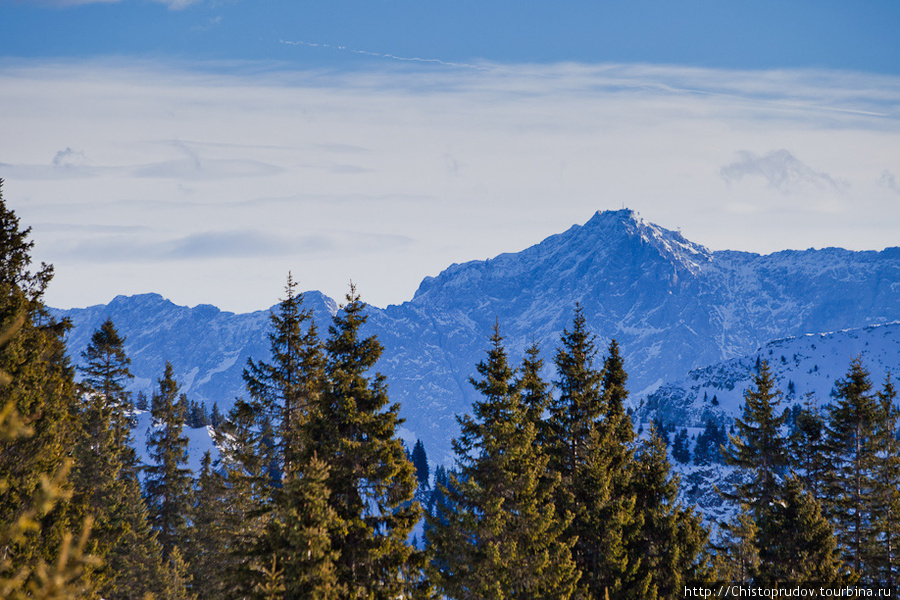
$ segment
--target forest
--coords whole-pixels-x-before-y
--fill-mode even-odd
[[[131,377],[124,339],[107,319],[75,365],[66,356],[67,323],[52,320],[42,299],[54,268],[32,265],[30,231],[4,203],[0,181],[0,598],[143,600],[274,599],[646,599],[683,597],[684,586],[719,581],[788,585],[813,581],[834,589],[854,584],[896,586],[900,532],[900,436],[895,389],[890,377],[875,385],[858,357],[837,377],[829,404],[810,398],[801,410],[786,411],[766,361],[760,361],[730,434],[714,427],[699,444],[703,461],[722,460],[742,473],[739,484],[719,492],[734,506],[733,519],[709,529],[695,510],[679,501],[679,481],[669,462],[668,432],[655,425],[635,428],[628,410],[627,372],[616,341],[600,349],[579,306],[553,352],[554,378],[546,380],[541,348],[532,345],[519,365],[511,363],[498,322],[469,383],[480,393],[469,414],[458,416],[460,435],[453,442],[456,464],[430,470],[424,446],[407,449],[397,435],[399,406],[389,400],[387,380],[376,371],[382,348],[376,338],[363,336],[367,307],[352,286],[341,309],[321,334],[291,276],[267,327],[271,354],[245,366],[246,396],[213,422],[220,459],[205,458],[199,474],[188,470],[185,423],[198,419],[196,402],[181,394],[170,365],[161,374],[148,405],[154,424],[146,440],[150,464],[140,464],[132,436],[135,401],[127,391]],[[672,456],[685,456],[685,443],[676,441]]]

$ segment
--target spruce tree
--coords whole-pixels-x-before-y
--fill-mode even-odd
[[[866,560],[871,566],[874,580],[888,587],[894,587],[900,580],[900,429],[897,424],[900,419],[900,411],[895,404],[897,393],[888,371],[882,388],[876,393],[878,405],[874,444],[877,458],[873,472],[874,485],[872,519],[878,538],[877,542],[868,548]]]
[[[476,366],[481,380],[470,380],[484,398],[473,405],[473,415],[458,417],[462,433],[453,443],[460,469],[460,474],[450,476],[450,486],[443,489],[448,501],[437,507],[437,514],[429,519],[428,540],[434,555],[433,570],[435,583],[447,597],[459,599],[565,599],[573,596],[578,575],[565,532],[569,518],[559,518],[552,499],[559,476],[548,476],[546,467],[548,460],[536,442],[537,432],[511,368],[496,326],[487,360]]]
[[[79,412],[81,426],[73,454],[75,461],[72,478],[75,491],[74,499],[94,520],[90,551],[105,559],[105,563],[91,574],[104,598],[120,598],[120,588],[132,589],[134,572],[125,567],[124,558],[131,553],[148,553],[147,561],[152,562],[146,547],[155,543],[155,539],[142,540],[135,536],[144,535],[144,524],[136,521],[146,518],[137,478],[137,460],[130,429],[131,403],[125,386],[131,377],[128,367],[129,361],[123,349],[124,339],[119,336],[111,320],[107,319],[93,335],[90,343],[82,355],[84,364],[78,367],[83,375],[81,386],[82,401]],[[153,577],[143,579],[149,583]]]
[[[302,309],[303,296],[296,293],[296,285],[289,273],[285,290],[285,298],[280,302],[278,312],[270,315],[270,331],[268,335],[272,363],[249,361],[243,375],[249,394],[266,416],[270,418],[277,428],[279,444],[277,455],[281,458],[283,470],[290,472],[292,464],[303,450],[302,430],[309,418],[309,412],[321,391],[324,362],[316,328],[311,311]]]
[[[307,463],[314,454],[329,466],[327,486],[331,492],[330,501],[343,531],[332,531],[332,545],[338,556],[335,564],[338,584],[348,587],[350,597],[370,597],[378,600],[396,597],[409,591],[409,575],[402,574],[408,569],[417,570],[424,566],[423,557],[407,544],[407,539],[420,515],[419,504],[410,502],[416,490],[414,468],[407,458],[402,443],[396,436],[396,430],[402,421],[398,416],[399,404],[389,404],[384,375],[370,373],[382,352],[382,347],[375,337],[362,337],[362,329],[366,321],[365,306],[351,284],[346,304],[333,320],[326,343],[325,387],[316,399],[304,436],[304,456]]]
[[[552,401],[552,396],[549,384],[542,379],[541,372],[544,367],[544,362],[540,357],[540,350],[539,345],[535,342],[526,349],[522,364],[519,385],[528,420],[536,426],[536,437],[535,442],[545,450],[550,438],[549,425],[546,415]]]
[[[878,542],[878,535],[872,517],[877,495],[877,486],[874,476],[877,463],[880,459],[877,452],[877,429],[880,416],[878,403],[873,393],[868,371],[864,367],[859,356],[852,360],[847,376],[836,381],[832,394],[835,400],[829,408],[828,421],[828,437],[831,465],[828,483],[829,514],[834,524],[839,544],[845,560],[864,581],[871,581],[876,574],[866,562],[866,556]]]
[[[191,515],[190,543],[185,547],[185,556],[192,584],[192,590],[199,600],[216,600],[224,597],[224,588],[221,573],[228,563],[226,552],[227,542],[224,531],[222,515],[224,508],[224,483],[221,476],[213,470],[210,452],[206,451],[201,462],[201,470],[194,485],[193,504]]]
[[[767,541],[758,545],[760,563],[754,580],[759,583],[788,585],[800,583],[816,582],[830,586],[839,586],[844,583],[846,575],[837,550],[831,525],[822,514],[820,505],[810,493],[804,490],[802,482],[796,477],[791,476],[779,490],[779,497],[765,513],[760,523],[758,539]]]
[[[665,445],[653,427],[648,438],[641,443],[641,448],[636,460],[633,487],[636,500],[635,512],[638,516],[639,529],[629,545],[629,556],[638,557],[638,566],[629,584],[626,597],[647,599],[658,598],[674,598],[680,595],[686,582],[697,582],[707,577],[705,550],[709,532],[703,527],[701,517],[690,508],[683,507],[678,501],[679,477],[671,474]]]
[[[714,552],[713,563],[713,575],[716,580],[740,583],[750,583],[757,574],[760,562],[758,542],[759,532],[757,521],[751,513],[750,507],[744,503],[740,503],[738,511],[729,522],[720,524],[720,536],[716,543],[711,544],[711,548]]]
[[[738,435],[729,437],[732,445],[724,455],[726,463],[736,467],[749,474],[750,482],[738,485],[733,493],[726,496],[750,507],[752,514],[758,519],[764,510],[771,505],[778,493],[781,477],[789,462],[786,440],[780,430],[786,419],[786,414],[778,415],[777,411],[782,393],[776,389],[767,361],[760,361],[752,386],[745,391],[741,417],[735,420]]]
[[[145,467],[145,492],[151,515],[151,522],[161,544],[164,562],[169,562],[176,547],[183,546],[187,538],[188,517],[191,509],[192,475],[187,465],[188,438],[184,435],[185,415],[188,401],[184,395],[178,398],[178,385],[174,378],[173,366],[167,361],[163,377],[158,381],[159,389],[153,398],[153,424],[147,434],[147,449],[153,464]]]
[[[266,459],[260,451],[261,441],[258,412],[252,404],[239,399],[216,432],[215,441],[221,452],[221,470],[223,474],[221,511],[218,518],[223,540],[222,547],[221,584],[225,598],[239,598],[252,597],[257,586],[262,583],[261,573],[272,564],[272,549],[267,546],[269,539],[266,535],[272,511],[271,501],[272,481],[264,466]]]
[[[108,422],[107,427],[112,426],[116,454],[120,455],[125,466],[133,476],[136,466],[136,457],[133,447],[133,439],[131,434],[132,420],[130,414],[133,408],[127,386],[132,377],[129,367],[131,362],[124,349],[125,338],[120,335],[109,317],[92,336],[91,341],[82,354],[83,364],[78,367],[82,375],[82,384],[88,388],[89,401],[96,404],[101,419]],[[93,438],[99,434],[99,422],[90,433]]]
[[[423,494],[430,489],[430,470],[426,451],[420,438],[416,443],[410,456],[410,459],[415,469],[417,482],[418,484],[417,489]]]
[[[75,442],[79,425],[73,370],[66,356],[63,337],[69,324],[56,322],[49,315],[41,299],[54,271],[50,265],[42,264],[35,272],[30,269],[33,243],[29,240],[30,228],[21,229],[17,215],[6,207],[0,182],[0,331],[4,332],[0,354],[0,392],[0,408],[14,412],[28,425],[30,435],[0,440],[0,476],[6,483],[0,491],[0,531],[12,528],[32,509],[34,500],[43,494],[43,481],[67,471],[70,452]],[[39,561],[56,560],[67,531],[79,530],[82,510],[65,500],[71,491],[71,484],[65,476],[56,480],[56,501],[47,505],[51,510],[41,512],[40,525],[15,537],[0,540],[0,560],[13,559],[15,567],[33,571]]]
[[[814,395],[810,392],[806,397],[804,404],[797,414],[794,429],[789,438],[789,444],[791,459],[791,467],[798,475],[805,489],[821,502],[823,498],[824,490],[822,485],[827,465],[826,454],[827,450],[825,434],[825,421],[819,409]]]
[[[331,493],[327,486],[328,465],[314,456],[285,481],[284,488],[278,492],[274,518],[270,522],[270,527],[275,529],[271,537],[279,541],[279,546],[272,549],[283,571],[282,580],[285,598],[317,600],[335,600],[346,597],[347,584],[339,582],[336,568],[339,552],[332,545],[332,538],[340,539],[344,533],[344,526],[331,504]]]
[[[549,411],[547,450],[550,470],[561,475],[561,484],[555,500],[560,517],[571,514],[572,521],[567,531],[568,539],[576,540],[573,552],[578,567],[582,574],[580,586],[590,597],[599,597],[606,590],[615,595],[625,586],[635,568],[627,556],[626,541],[634,527],[634,496],[630,493],[631,451],[627,446],[631,424],[624,412],[624,374],[615,344],[611,346],[610,373],[597,371],[593,364],[597,353],[594,336],[588,332],[582,309],[577,306],[571,331],[564,330],[556,357],[558,396],[552,401]]]
[[[689,445],[689,440],[687,428],[683,428],[675,435],[672,446],[672,457],[678,462],[682,464],[687,464],[691,459],[691,455]]]

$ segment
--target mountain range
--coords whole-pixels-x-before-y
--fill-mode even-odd
[[[400,403],[405,422],[399,433],[409,445],[422,438],[432,461],[447,463],[451,458],[450,441],[457,432],[455,415],[468,412],[477,393],[468,381],[485,352],[493,327],[497,324],[515,361],[533,341],[541,344],[548,380],[553,378],[552,360],[562,331],[571,324],[575,307],[580,306],[602,352],[613,337],[619,343],[629,376],[632,408],[645,410],[654,400],[652,394],[696,369],[752,354],[773,339],[900,322],[900,248],[859,252],[835,248],[785,251],[767,255],[732,251],[710,251],[677,233],[643,220],[630,210],[597,212],[586,224],[574,226],[523,251],[450,266],[437,276],[426,278],[410,301],[384,308],[369,307],[365,334],[376,335],[386,349],[377,367],[387,378],[391,400]],[[184,392],[191,398],[225,410],[244,392],[241,374],[248,357],[267,360],[268,310],[236,315],[205,304],[190,308],[176,305],[153,293],[128,297],[120,296],[105,305],[52,311],[57,318],[69,318],[74,326],[67,344],[76,364],[93,331],[109,316],[124,336],[135,376],[134,389],[151,392],[168,359]],[[304,294],[305,306],[312,309],[323,336],[339,305],[317,291]]]

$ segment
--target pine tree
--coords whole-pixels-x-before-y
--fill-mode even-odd
[[[279,448],[277,453],[280,457],[285,471],[290,472],[292,464],[302,452],[302,430],[309,418],[309,412],[321,391],[324,362],[316,327],[312,317],[312,310],[302,310],[303,297],[295,292],[296,285],[289,273],[285,290],[286,296],[280,303],[278,313],[270,316],[270,330],[268,334],[272,363],[256,362],[250,359],[243,375],[250,396],[278,428]]]
[[[686,581],[701,581],[707,575],[705,567],[705,551],[708,535],[700,517],[690,508],[685,508],[678,501],[679,477],[671,474],[665,446],[655,429],[651,429],[649,438],[643,442],[636,462],[633,486],[636,502],[635,511],[639,518],[639,531],[629,545],[629,556],[639,557],[639,565],[628,587],[629,596],[633,598],[674,598],[679,596]]]
[[[763,511],[772,504],[777,495],[781,476],[789,463],[786,442],[780,430],[786,419],[786,414],[777,415],[776,410],[780,403],[781,393],[776,389],[767,362],[762,360],[754,377],[754,385],[745,391],[741,418],[735,420],[738,435],[730,437],[732,447],[725,454],[726,463],[735,466],[749,474],[751,480],[737,487],[734,493],[726,496],[748,505],[755,518],[759,519]]]
[[[32,242],[28,240],[30,228],[21,229],[18,217],[6,207],[0,182],[0,331],[4,332],[0,356],[0,381],[0,407],[18,415],[23,423],[27,423],[30,435],[0,440],[0,476],[6,483],[0,491],[0,531],[12,530],[34,508],[33,501],[46,494],[49,478],[67,471],[68,457],[76,439],[78,427],[74,372],[66,356],[63,338],[69,324],[54,322],[41,300],[53,273],[52,266],[43,264],[35,271],[30,271]],[[48,511],[39,510],[40,525],[15,536],[0,540],[0,561],[12,560],[12,567],[25,569],[35,577],[38,563],[56,560],[68,532],[81,528],[80,509],[66,500],[71,492],[71,484],[65,476],[54,480],[54,501],[47,505]]]
[[[889,371],[886,375],[882,389],[876,393],[878,405],[874,444],[877,458],[873,472],[874,486],[872,519],[878,538],[877,542],[869,547],[867,551],[866,562],[870,564],[874,580],[888,587],[893,587],[900,579],[900,430],[897,425],[900,420],[900,411],[895,403],[897,394]]]
[[[119,527],[120,534],[114,546],[105,554],[102,567],[109,575],[100,589],[102,597],[108,600],[129,600],[142,599],[148,594],[160,594],[166,574],[165,566],[162,558],[162,550],[151,527],[149,511],[141,494],[139,480],[131,478],[122,480],[122,497],[116,504],[113,522]]]
[[[548,460],[536,443],[537,432],[507,359],[499,333],[496,326],[487,360],[478,364],[477,369],[483,380],[470,380],[484,399],[473,404],[474,415],[458,418],[462,432],[453,444],[461,470],[458,476],[450,476],[450,487],[443,489],[449,501],[438,507],[436,516],[429,519],[428,540],[435,556],[433,573],[437,585],[448,597],[460,599],[564,599],[572,597],[578,575],[571,553],[571,544],[564,536],[567,520],[557,516],[552,496],[559,477],[548,477],[546,467]]]
[[[756,520],[750,512],[750,508],[747,504],[741,503],[739,509],[730,522],[722,524],[720,529],[722,533],[718,542],[710,545],[714,552],[713,564],[714,578],[720,581],[729,581],[739,583],[749,583],[756,577],[759,567],[759,548],[758,543],[759,531]]]
[[[829,407],[828,424],[828,440],[831,464],[828,485],[829,512],[835,527],[835,532],[845,560],[858,575],[869,581],[876,574],[864,560],[874,544],[878,544],[877,535],[872,519],[873,506],[876,496],[877,485],[873,477],[878,460],[876,430],[880,415],[877,400],[873,394],[868,372],[859,357],[855,357],[845,377],[836,381],[833,392],[835,403]]]
[[[525,406],[528,420],[536,426],[536,443],[544,449],[549,442],[550,438],[549,422],[545,417],[552,401],[552,396],[549,389],[549,385],[543,380],[540,374],[545,364],[540,357],[540,350],[539,345],[535,342],[526,349],[522,365],[519,383],[522,396],[522,401]]]
[[[758,539],[767,541],[758,544],[760,561],[755,581],[767,584],[794,584],[814,581],[830,586],[841,586],[846,577],[836,546],[831,525],[822,514],[820,505],[809,492],[804,491],[802,482],[797,477],[790,477],[779,490],[779,497],[765,513],[760,524]]]
[[[682,464],[687,464],[691,459],[689,444],[688,432],[686,428],[683,428],[675,435],[672,446],[672,455],[675,460]]]
[[[597,597],[605,590],[617,595],[629,579],[635,567],[626,554],[626,539],[634,526],[634,496],[630,493],[631,451],[626,445],[632,423],[623,413],[624,389],[624,374],[615,344],[610,346],[609,373],[597,371],[592,365],[597,353],[593,336],[588,332],[583,311],[577,306],[571,332],[565,329],[555,358],[559,396],[551,402],[547,432],[550,439],[547,446],[550,470],[560,474],[561,482],[555,504],[561,517],[571,512],[572,520],[567,532],[568,539],[576,540],[573,553],[582,576],[580,586],[588,596]]]
[[[136,466],[136,457],[133,447],[133,438],[131,434],[132,421],[130,415],[133,408],[127,387],[128,383],[133,377],[129,369],[130,361],[124,350],[125,338],[119,335],[111,319],[107,319],[92,336],[91,341],[82,354],[83,363],[79,368],[83,376],[82,383],[88,388],[91,402],[95,404],[98,417],[104,421],[106,428],[112,427],[115,452],[120,455],[125,466],[133,476]],[[96,423],[89,435],[96,438],[104,424]]]
[[[217,402],[214,402],[213,407],[210,414],[209,421],[209,425],[215,429],[219,428],[224,420],[224,416],[222,415],[218,406]]]
[[[145,487],[153,528],[157,533],[164,561],[169,562],[176,546],[183,546],[187,537],[187,524],[191,506],[192,474],[187,465],[187,454],[188,440],[183,431],[188,400],[184,395],[178,398],[178,385],[174,378],[173,367],[167,361],[163,377],[159,381],[159,391],[153,395],[153,425],[147,435],[147,450],[154,464],[145,467]]]
[[[430,489],[430,472],[427,455],[423,442],[419,439],[416,443],[410,456],[410,459],[415,469],[418,485],[417,489],[423,494]]]
[[[85,362],[79,369],[83,374],[82,387],[82,401],[79,412],[81,426],[73,454],[75,461],[72,477],[75,492],[74,500],[94,521],[90,551],[106,560],[102,566],[92,572],[92,578],[105,598],[117,598],[120,585],[135,573],[121,572],[121,558],[129,553],[146,550],[145,545],[155,543],[153,539],[140,543],[135,539],[133,529],[141,530],[143,525],[134,521],[146,517],[145,511],[128,503],[140,502],[137,479],[137,456],[132,444],[130,416],[131,404],[125,387],[131,375],[128,369],[129,361],[123,349],[124,339],[119,336],[111,321],[107,320],[94,334],[82,357]]]
[[[797,413],[794,430],[789,439],[789,445],[791,457],[791,467],[799,476],[804,488],[812,494],[815,499],[822,501],[824,491],[822,487],[823,478],[827,467],[826,456],[825,421],[817,406],[815,397],[811,392],[806,398],[804,405]]]
[[[194,485],[193,504],[191,515],[190,543],[185,546],[185,557],[192,583],[192,590],[199,600],[216,600],[225,596],[221,573],[228,561],[226,554],[227,542],[223,528],[222,515],[224,507],[224,483],[220,475],[213,470],[210,452],[206,451],[201,462],[201,470]]]
[[[332,546],[339,554],[335,565],[338,583],[347,586],[350,597],[393,598],[409,591],[403,573],[408,567],[414,571],[424,566],[423,557],[405,543],[420,514],[419,504],[411,503],[415,490],[414,468],[407,458],[402,443],[396,436],[396,429],[402,421],[398,416],[399,404],[389,404],[385,379],[381,374],[368,375],[382,353],[382,347],[375,337],[360,338],[366,320],[365,307],[351,284],[348,302],[334,318],[326,345],[326,386],[315,402],[304,438],[306,461],[314,454],[329,466],[327,486],[331,491],[330,503],[346,532],[332,532]]]
[[[242,400],[238,400],[221,426],[216,431],[215,442],[221,453],[221,469],[223,473],[221,510],[218,519],[223,539],[222,546],[221,584],[225,598],[251,598],[257,586],[262,583],[261,576],[272,560],[271,548],[267,546],[269,539],[266,535],[272,511],[271,501],[272,481],[264,465],[267,459],[260,451],[261,439],[258,411],[250,404]]]
[[[317,600],[336,600],[345,596],[348,586],[339,582],[336,568],[339,552],[332,547],[332,537],[340,538],[345,532],[343,524],[330,504],[330,492],[327,486],[328,465],[314,456],[294,476],[287,479],[277,502],[276,514],[269,525],[277,530],[271,537],[280,541],[280,546],[274,549],[275,555],[281,557],[279,563],[283,571],[282,582],[286,598]]]

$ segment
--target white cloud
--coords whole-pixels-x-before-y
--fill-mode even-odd
[[[899,195],[900,195],[900,185],[897,181],[893,173],[887,170],[884,170],[881,175],[878,181],[879,185],[880,185],[890,190]]]
[[[47,297],[56,306],[75,306],[107,301],[117,294],[156,290],[186,304],[214,303],[232,311],[272,305],[289,268],[304,285],[340,297],[352,277],[370,303],[381,305],[410,298],[421,280],[453,263],[519,250],[589,218],[594,210],[627,207],[708,247],[760,251],[832,245],[871,249],[896,244],[896,158],[900,153],[900,78],[833,72],[737,72],[636,65],[481,65],[478,70],[385,61],[390,70],[358,72],[284,72],[268,64],[201,70],[161,63],[0,63],[0,177],[6,178],[5,198],[26,224],[34,225],[37,259],[55,263],[57,278]]]
[[[840,192],[846,188],[848,184],[836,180],[828,174],[813,169],[798,159],[789,150],[781,149],[759,155],[745,150],[739,151],[737,160],[720,168],[720,174],[727,182],[737,182],[747,177],[761,177],[769,187],[776,189],[785,194],[806,190],[810,187]]]

